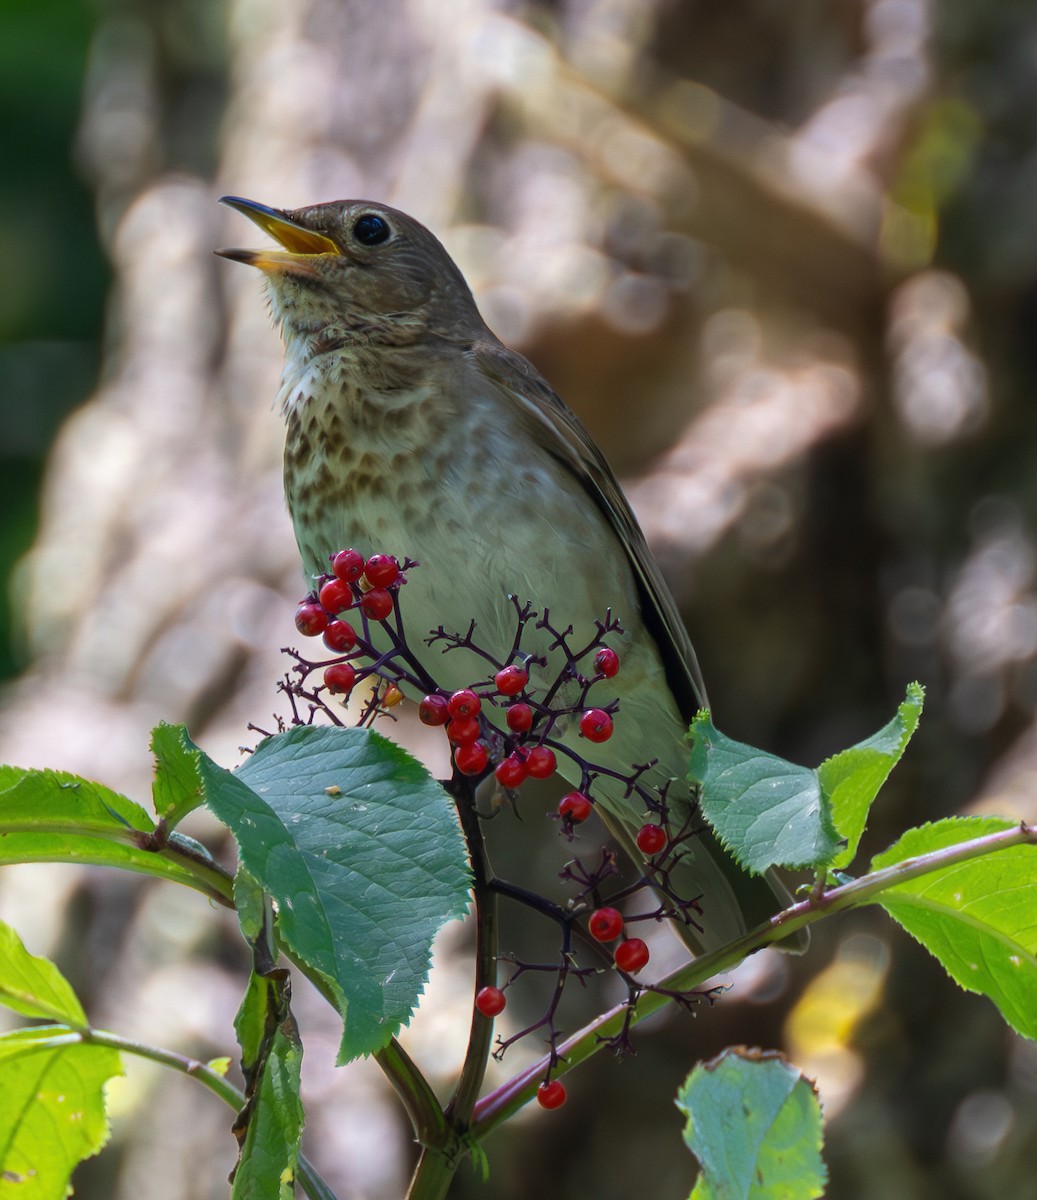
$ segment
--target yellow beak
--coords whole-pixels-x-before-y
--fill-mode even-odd
[[[283,212],[244,198],[225,196],[219,201],[244,214],[284,247],[285,251],[229,249],[217,250],[218,255],[253,266],[268,272],[285,271],[317,277],[318,271],[311,261],[314,257],[325,254],[339,254],[340,250],[334,241],[321,233],[308,229],[293,222]]]

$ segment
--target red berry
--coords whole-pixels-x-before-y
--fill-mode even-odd
[[[525,780],[528,773],[527,761],[520,754],[512,753],[502,761],[495,769],[495,777],[502,787],[510,789],[517,789]]]
[[[375,620],[383,620],[392,612],[393,604],[391,593],[382,587],[375,587],[363,594],[360,601],[361,607],[368,617]]]
[[[481,710],[481,701],[475,693],[468,689],[464,689],[455,692],[448,698],[448,709],[451,717],[476,717]]]
[[[345,653],[353,649],[357,642],[357,634],[351,625],[341,620],[334,620],[329,623],[324,631],[323,641],[328,648],[341,653]]]
[[[477,994],[475,1000],[475,1006],[484,1016],[492,1018],[504,1010],[507,1002],[503,991],[495,986],[484,986]]]
[[[431,694],[425,696],[420,702],[418,708],[419,720],[428,726],[441,726],[447,722],[449,715],[446,697],[436,694]]]
[[[324,672],[324,682],[329,691],[336,693],[349,693],[354,686],[356,673],[351,664],[343,662],[329,665]]]
[[[364,567],[364,574],[373,587],[387,587],[394,583],[400,576],[399,564],[395,558],[384,554],[374,554],[367,561]]]
[[[458,770],[467,775],[476,775],[484,771],[488,763],[488,752],[486,746],[481,742],[476,741],[457,746],[454,751],[454,760]]]
[[[494,679],[497,690],[502,694],[508,696],[515,696],[522,692],[528,683],[528,672],[520,666],[510,665],[497,672]]]
[[[514,732],[521,733],[529,730],[533,720],[533,711],[529,705],[522,702],[518,702],[509,706],[506,711],[505,716],[508,727]]]
[[[613,731],[613,721],[610,715],[603,709],[596,708],[585,711],[582,715],[579,724],[581,734],[591,742],[600,743],[609,739]]]
[[[611,941],[618,937],[623,929],[624,921],[621,913],[613,907],[602,907],[593,912],[588,921],[588,929],[592,937],[599,942],[606,942]]]
[[[597,671],[606,678],[613,678],[619,670],[619,656],[613,649],[606,647],[598,651],[594,660],[594,664]]]
[[[320,602],[327,611],[333,615],[351,608],[354,604],[354,596],[351,586],[346,582],[338,578],[334,578],[324,583],[320,589],[319,594]]]
[[[618,968],[626,973],[633,974],[639,971],[648,963],[650,955],[647,944],[641,938],[631,938],[622,942],[616,949],[614,953],[614,959]]]
[[[335,555],[331,564],[333,573],[340,579],[348,583],[355,582],[364,571],[364,558],[359,552],[353,549],[345,549]]]
[[[566,1090],[561,1081],[556,1079],[541,1084],[538,1088],[536,1096],[540,1106],[546,1109],[555,1109],[564,1104],[566,1099]]]
[[[458,717],[449,721],[446,730],[448,740],[454,745],[463,745],[475,742],[480,732],[480,725],[478,719],[474,717]]]
[[[538,779],[545,779],[553,775],[557,767],[557,761],[554,752],[546,746],[538,745],[530,749],[526,764],[529,775]]]
[[[648,855],[655,855],[664,849],[668,842],[668,837],[664,828],[658,824],[646,823],[639,830],[636,836],[636,844],[641,851]]]
[[[324,608],[319,604],[311,602],[305,602],[296,609],[295,620],[296,627],[300,634],[307,637],[313,637],[323,632],[328,624],[328,615]]]
[[[580,792],[572,792],[565,794],[558,805],[558,814],[563,818],[575,824],[584,822],[590,815],[593,810],[592,801]]]

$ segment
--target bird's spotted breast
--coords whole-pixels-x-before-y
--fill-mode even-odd
[[[315,378],[312,366],[283,387],[286,434],[284,465],[286,496],[298,537],[306,541],[307,569],[314,574],[326,569],[327,555],[350,541],[368,552],[376,545],[398,554],[414,553],[415,521],[428,520],[427,484],[430,468],[430,447],[441,445],[454,408],[427,379],[421,385],[383,390],[357,372],[360,366],[350,355],[325,355],[324,370]],[[397,380],[407,372],[382,371]]]

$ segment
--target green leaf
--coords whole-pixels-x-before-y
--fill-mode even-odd
[[[835,828],[848,843],[847,847],[836,856],[831,865],[837,868],[848,865],[854,858],[865,827],[869,810],[878,792],[901,757],[918,725],[924,701],[924,690],[919,683],[908,685],[905,701],[900,705],[896,716],[875,735],[829,758],[817,770],[823,794],[830,805]]]
[[[87,1024],[86,1016],[72,987],[53,963],[44,958],[31,955],[13,929],[0,920],[0,1003],[11,1009],[28,1017],[54,1021],[65,1021],[72,1025],[83,1026]]]
[[[233,1200],[291,1200],[295,1195],[295,1182],[303,1125],[303,1113],[300,1094],[302,1048],[297,1038],[289,1039],[280,1027],[274,1034],[261,1074],[258,1091],[250,1114],[232,1190]]]
[[[87,1043],[63,1026],[41,1026],[0,1035],[0,1073],[4,1082],[0,1092],[0,1200],[60,1200],[69,1193],[69,1179],[76,1164],[100,1151],[109,1135],[103,1092],[105,1081],[122,1072],[119,1053],[109,1048]]]
[[[302,1047],[289,1005],[290,989],[287,971],[275,971],[263,976],[254,971],[234,1025],[243,1051],[242,1063],[248,1085],[249,1100],[242,1117],[245,1123],[232,1195],[237,1200],[293,1200],[303,1126],[303,1110],[300,1095]]]
[[[267,896],[259,884],[240,863],[235,875],[233,892],[235,907],[242,932],[246,940],[252,944],[258,939],[266,921],[269,907]]]
[[[243,1069],[247,1072],[259,1062],[270,1016],[270,981],[252,970],[245,995],[235,1017],[235,1032],[242,1054]]]
[[[691,779],[701,785],[700,809],[724,846],[744,869],[759,875],[773,866],[804,867],[827,863],[840,845],[815,772],[726,737],[712,726],[708,712],[700,712],[692,723]]]
[[[691,779],[701,785],[701,811],[727,850],[751,873],[759,874],[774,866],[824,868],[844,866],[854,858],[871,804],[917,728],[925,693],[920,684],[912,683],[895,718],[874,736],[828,759],[815,771],[730,739],[713,727],[708,712],[699,712],[692,725]]]
[[[154,824],[144,809],[126,797],[101,785],[67,773],[48,770],[27,770],[10,766],[0,766],[0,818],[4,832],[63,830],[72,826],[75,833],[107,837],[116,831],[130,838],[137,832],[153,833]]]
[[[153,875],[198,888],[211,873],[184,862],[178,853],[148,848],[148,841],[156,826],[145,810],[126,797],[101,785],[71,774],[47,770],[30,770],[0,765],[0,866],[13,863],[53,861],[116,867]]]
[[[178,823],[184,816],[203,802],[203,788],[198,766],[200,751],[190,739],[185,726],[163,723],[152,729],[151,746],[156,765],[153,783],[153,800],[156,813],[171,827]]]
[[[702,1166],[691,1200],[813,1200],[823,1194],[827,1173],[821,1157],[822,1138],[820,1105],[812,1085],[778,1054],[732,1047],[711,1061],[695,1066],[678,1094],[677,1104],[687,1118],[683,1139]]]
[[[940,869],[883,891],[875,901],[940,961],[951,977],[965,989],[989,996],[1015,1031],[1037,1039],[1037,846],[1018,845]],[[1016,827],[1012,822],[992,817],[951,818],[907,831],[894,845],[874,858],[870,869],[877,870],[963,842]]]
[[[448,797],[420,763],[385,738],[367,729],[300,727],[266,740],[233,776],[202,755],[200,767],[209,806],[236,836],[243,867],[277,903],[279,932],[288,950],[322,978],[336,1000],[345,1025],[340,1062],[381,1049],[410,1017],[428,975],[433,936],[445,922],[466,912],[470,877],[456,815]]]

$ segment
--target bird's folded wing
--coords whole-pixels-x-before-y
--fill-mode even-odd
[[[578,478],[601,508],[622,541],[634,572],[642,604],[642,620],[657,643],[669,684],[682,713],[689,721],[696,710],[709,704],[694,648],[671,594],[649,550],[642,531],[608,463],[579,420],[526,359],[495,341],[476,342],[471,351],[483,376],[508,396],[535,441]]]

